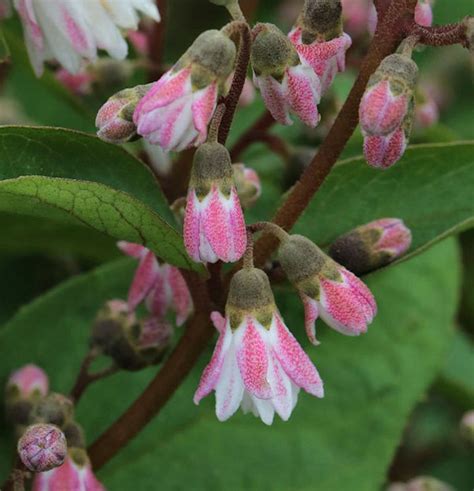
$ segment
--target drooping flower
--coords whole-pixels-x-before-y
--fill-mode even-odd
[[[262,191],[260,178],[254,169],[247,167],[243,164],[233,164],[235,185],[241,204],[244,209],[253,206],[260,196]]]
[[[137,127],[138,134],[146,138],[150,143],[159,145],[166,151],[180,151],[189,147],[200,145],[207,139],[208,126],[217,104],[218,96],[224,94],[226,81],[234,68],[236,49],[234,43],[222,31],[210,30],[201,34],[170,71],[158,80],[138,105],[134,114],[134,121]]]
[[[18,442],[17,448],[19,457],[24,465],[30,470],[34,472],[43,472],[48,471],[63,464],[67,454],[67,447],[66,438],[64,434],[57,426],[49,424],[36,424],[28,427]]]
[[[302,63],[298,54],[285,35],[275,26],[271,24],[257,24],[253,30],[254,40],[252,47],[251,59],[254,73],[254,83],[260,91],[266,106],[276,121],[285,125],[291,125],[290,111],[297,115],[306,125],[314,127],[319,123],[320,117],[317,106],[320,100],[321,92],[321,85],[318,78],[309,66]]]
[[[279,259],[282,267],[291,282],[298,291],[303,302],[305,310],[305,326],[309,340],[314,344],[319,344],[316,338],[315,323],[319,316],[331,327],[344,335],[357,336],[365,332],[376,314],[377,308],[372,294],[365,284],[349,271],[326,255],[311,240],[299,235],[292,235],[282,241],[279,251]]]
[[[321,94],[325,93],[332,84],[337,73],[345,70],[346,62],[346,51],[350,48],[352,41],[349,35],[343,32],[342,25],[342,9],[341,2],[337,0],[306,0],[302,11],[293,29],[289,34],[289,38],[296,49],[302,61],[311,67],[319,78],[321,85]]]
[[[187,252],[195,262],[214,263],[220,260],[226,262],[236,262],[244,255],[247,240],[245,223],[243,214],[233,177],[233,170],[229,153],[225,147],[215,142],[208,142],[198,148],[195,155],[188,192],[184,223],[184,240]]]
[[[128,299],[129,310],[133,311],[145,299],[149,310],[155,317],[164,317],[170,309],[176,313],[176,323],[179,327],[187,320],[193,309],[193,305],[190,293],[185,281],[179,269],[168,264],[160,264],[154,253],[142,245],[121,241],[118,246],[122,252],[139,260],[139,264],[129,290]]]
[[[85,451],[79,448],[70,448],[64,464],[49,471],[40,473],[36,475],[33,481],[32,491],[105,491],[105,487],[98,481],[94,474],[88,457]]]
[[[154,0],[123,0],[119,2],[108,0],[15,0],[14,5],[21,18],[30,59],[37,76],[42,76],[44,61],[55,59],[72,74],[81,70],[83,59],[89,62],[97,60],[97,51],[102,48],[111,56],[118,59],[123,59],[127,56],[128,48],[122,34],[122,29],[137,29],[139,19],[138,10],[157,21],[161,20]]]
[[[367,273],[383,266],[402,256],[410,248],[412,237],[411,232],[399,218],[383,218],[358,227],[338,238],[332,243],[329,249],[329,254],[334,260],[354,273],[359,275]]]
[[[231,417],[240,406],[244,412],[251,412],[266,424],[272,424],[275,412],[285,421],[289,419],[296,404],[300,387],[315,397],[324,397],[323,384],[316,369],[306,354],[286,326],[276,306],[268,278],[263,271],[253,268],[245,268],[233,276],[226,308],[226,318],[215,311],[211,317],[220,336],[211,360],[204,372],[194,398],[195,404],[215,390],[216,402],[216,415],[221,422]]]
[[[39,367],[32,364],[28,364],[12,373],[7,382],[7,397],[11,394],[12,396],[19,397],[26,399],[36,395],[41,396],[46,396],[49,389],[49,379],[45,372]]]

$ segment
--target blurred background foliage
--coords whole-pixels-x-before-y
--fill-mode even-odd
[[[358,159],[351,166],[338,168],[298,226],[323,244],[351,227],[385,213],[409,217],[420,231],[420,250],[448,234],[443,232],[454,226],[459,235],[404,263],[373,274],[368,278],[381,310],[368,335],[353,341],[324,330],[320,350],[307,347],[326,382],[328,396],[321,402],[303,396],[292,420],[269,429],[240,414],[224,425],[215,422],[211,399],[196,409],[190,400],[200,371],[196,369],[159,418],[100,474],[109,489],[207,489],[338,490],[376,491],[392,480],[404,481],[421,474],[436,476],[461,491],[474,489],[474,449],[460,436],[459,421],[464,411],[474,408],[474,231],[461,229],[472,225],[474,158],[472,146],[459,146],[456,142],[474,140],[473,103],[473,62],[465,49],[454,47],[422,50],[415,55],[424,80],[438,84],[444,98],[440,121],[433,127],[415,132],[412,143],[453,143],[433,156],[415,149],[395,168],[382,175],[379,193],[365,189],[375,174]],[[90,322],[103,301],[115,296],[125,297],[133,266],[131,261],[119,259],[113,238],[78,224],[42,216],[23,216],[11,210],[0,212],[0,312],[1,382],[15,366],[34,361],[48,370],[55,391],[68,390],[83,355]],[[2,29],[13,60],[0,95],[0,124],[56,126],[94,133],[94,114],[107,97],[121,88],[147,81],[147,69],[132,60],[123,77],[82,100],[65,90],[50,72],[37,81],[28,62],[18,21],[8,20]],[[155,373],[153,369],[136,374],[121,374],[91,390],[78,409],[90,441],[123,411]],[[170,66],[202,30],[222,26],[226,21],[225,11],[203,0],[173,0],[169,2],[165,60]],[[260,173],[264,191],[260,203],[249,212],[249,221],[271,218],[281,195],[295,179],[287,163],[260,144],[253,145],[241,158]],[[322,106],[322,129],[311,133],[299,125],[272,130],[292,146],[316,147],[329,127],[332,110],[343,102],[358,72],[356,64],[336,79],[333,91]],[[455,22],[472,11],[472,0],[436,0],[435,23]],[[278,305],[301,341],[302,312],[293,295],[280,286]],[[259,97],[251,106],[239,110],[230,138],[231,146],[264,109]],[[254,18],[289,28],[292,23],[282,13],[281,2],[262,0]],[[0,439],[0,476],[8,470],[12,441]],[[342,157],[360,157],[362,138],[356,131]],[[422,186],[436,182],[436,172],[446,168],[445,187]],[[444,213],[446,204],[460,199],[456,215]],[[128,149],[137,154],[142,148],[136,143]],[[449,175],[449,165],[456,165],[456,175]],[[409,167],[419,161],[416,173]],[[402,193],[395,187],[405,181]],[[105,163],[96,159],[97,170]],[[348,169],[359,169],[354,177]],[[210,352],[201,361],[201,369]]]

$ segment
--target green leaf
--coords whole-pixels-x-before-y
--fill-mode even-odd
[[[7,43],[3,33],[2,29],[0,29],[0,64],[8,60],[10,56],[10,51]]]
[[[68,223],[87,225],[114,238],[144,243],[165,261],[185,268],[199,270],[203,269],[191,261],[185,251],[181,235],[175,228],[174,218],[164,197],[151,172],[139,161],[119,147],[105,143],[94,137],[68,130],[48,128],[2,127],[0,131],[0,211],[58,220]]]
[[[304,234],[322,246],[327,246],[340,235],[358,226],[379,218],[392,217],[402,218],[413,233],[413,242],[409,253],[401,259],[407,259],[421,252],[442,239],[474,225],[474,202],[472,190],[474,186],[474,142],[448,144],[416,146],[409,148],[401,161],[385,171],[370,168],[363,159],[359,158],[343,162],[334,169],[295,227],[295,232]]]
[[[112,461],[99,473],[107,487],[118,491],[132,489],[154,489],[157,482],[162,489],[218,490],[222,489],[287,490],[331,490],[348,489],[357,481],[357,491],[377,491],[384,480],[387,467],[398,444],[408,416],[435,376],[449,339],[458,296],[459,276],[457,250],[453,242],[445,242],[427,253],[397,268],[386,270],[372,276],[369,283],[379,303],[379,313],[368,334],[359,338],[344,337],[326,328],[320,328],[322,344],[319,348],[307,347],[325,381],[326,397],[318,401],[303,392],[290,422],[276,421],[271,429],[249,415],[238,414],[224,424],[216,421],[212,396],[198,407],[193,406],[192,398],[202,367],[210,358],[210,350],[160,415]],[[70,388],[84,352],[90,324],[96,311],[106,299],[125,296],[132,272],[131,263],[121,261],[70,281],[23,309],[4,329],[0,336],[3,355],[0,364],[0,379],[4,379],[11,370],[27,362],[36,362],[48,370],[54,390],[65,391]],[[154,374],[155,368],[136,374],[121,373],[92,387],[79,406],[78,418],[85,425],[89,442],[108,426],[132,401]],[[278,303],[289,325],[298,336],[303,338],[303,315],[296,294],[281,290],[278,295]],[[7,443],[3,440],[0,454],[7,456]],[[0,458],[0,469],[5,474],[8,465]]]

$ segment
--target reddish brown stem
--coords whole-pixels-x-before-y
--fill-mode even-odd
[[[318,152],[297,183],[292,189],[284,203],[273,218],[273,222],[286,230],[290,230],[299,218],[323,183],[338,159],[357,126],[359,105],[369,79],[384,58],[396,50],[404,35],[403,28],[407,21],[413,20],[413,16],[416,0],[393,0],[382,23],[380,23],[367,55],[363,63],[358,77],[349,95],[334,124]],[[272,253],[278,244],[275,238],[269,235],[264,235],[257,243],[255,247],[255,262],[257,266],[262,266]]]
[[[260,135],[265,133],[275,124],[275,120],[267,110],[247,131],[245,131],[234,145],[230,151],[233,162],[237,162],[240,156],[251,144],[255,142],[255,135]]]
[[[240,5],[243,13],[246,19],[251,20],[255,17],[259,4],[259,0],[240,0]]]
[[[161,18],[160,22],[154,24],[148,38],[150,58],[150,67],[149,80],[152,82],[160,78],[163,74],[162,64],[165,45],[165,37],[167,21],[167,0],[157,0],[156,2],[160,12]]]
[[[240,36],[238,53],[235,71],[230,90],[224,101],[226,108],[219,130],[219,135],[218,142],[224,145],[227,140],[235,113],[246,79],[248,66],[250,61],[251,43],[251,35],[250,28],[246,22],[235,22],[234,25],[238,27]]]
[[[98,469],[106,463],[156,416],[191,370],[214,333],[209,320],[211,304],[205,285],[196,274],[183,271],[191,290],[194,304],[198,310],[192,319],[177,346],[156,376],[141,395],[113,425],[92,444],[88,451],[94,468]]]
[[[413,23],[410,30],[409,28],[410,35],[416,36],[420,44],[438,47],[456,44],[460,44],[465,45],[467,41],[466,36],[466,26],[463,22],[441,26],[426,27]]]

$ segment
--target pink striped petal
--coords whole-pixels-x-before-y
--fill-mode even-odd
[[[232,247],[229,257],[229,262],[235,262],[241,259],[245,252],[247,244],[247,237],[245,219],[238,195],[238,194],[234,186],[231,191],[229,206],[229,217]]]
[[[216,329],[219,333],[220,334],[224,334],[226,325],[226,319],[217,311],[215,311],[211,313],[211,319]]]
[[[130,310],[135,310],[139,303],[141,303],[153,287],[157,279],[159,272],[159,264],[153,252],[149,251],[140,261],[130,288],[128,296],[128,302]]]
[[[312,344],[316,346],[321,343],[316,339],[316,333],[315,324],[317,319],[319,315],[318,306],[317,302],[305,294],[301,293],[300,296],[304,306],[305,316],[305,329],[309,340]]]
[[[259,399],[268,399],[272,397],[272,391],[267,379],[268,363],[268,353],[266,345],[257,329],[253,320],[251,317],[246,317],[246,327],[241,326],[238,330],[243,330],[243,333],[236,332],[235,336],[242,336],[240,344],[236,338],[237,348],[237,360],[240,371],[246,390]]]
[[[282,368],[273,350],[270,352],[268,376],[270,385],[273,393],[272,402],[276,411],[282,420],[287,421],[291,415],[293,408],[294,408],[293,401],[292,382]]]
[[[166,268],[166,265],[159,268],[153,283],[153,287],[149,293],[146,300],[146,305],[150,313],[157,317],[161,317],[165,316],[168,310],[169,306],[169,299],[167,294],[165,274],[162,268]]]
[[[200,401],[214,390],[222,372],[223,363],[232,341],[232,332],[229,327],[227,330],[225,324],[226,323],[225,319],[221,317],[215,322],[217,318],[218,312],[213,312],[211,318],[220,334],[210,362],[209,363],[204,370],[193,400],[195,404],[199,404]],[[224,325],[221,324],[223,320]]]
[[[364,154],[367,161],[370,166],[377,168],[385,169],[395,164],[403,155],[406,149],[408,143],[403,129],[399,127],[393,134],[386,136],[365,136],[364,141]]]
[[[317,106],[320,100],[321,86],[319,79],[309,66],[298,65],[287,70],[288,101],[292,109],[305,124],[312,127],[316,127],[319,122],[320,118]]]
[[[200,204],[195,192],[191,187],[188,194],[185,212],[183,230],[184,242],[188,255],[196,262],[201,262],[200,253]]]
[[[124,241],[117,242],[117,246],[123,253],[136,259],[140,259],[146,255],[150,251],[146,247],[140,244],[133,243]]]
[[[218,91],[216,81],[206,88],[195,93],[192,108],[194,126],[199,133],[204,142],[207,137],[207,129],[217,104]]]
[[[167,281],[171,291],[171,298],[176,314],[176,323],[178,327],[184,324],[192,311],[193,305],[191,295],[185,280],[178,268],[171,266],[167,266]]]
[[[314,365],[285,325],[279,315],[275,315],[270,331],[271,337],[271,342],[277,357],[283,369],[290,378],[297,386],[302,388],[307,392],[317,397],[324,397],[323,384],[318,372]]]
[[[275,120],[281,124],[285,125],[289,125],[293,124],[289,114],[289,105],[285,93],[284,87],[276,80],[270,76],[259,76],[254,79],[255,84],[260,90],[263,99],[267,108],[270,112]]]

